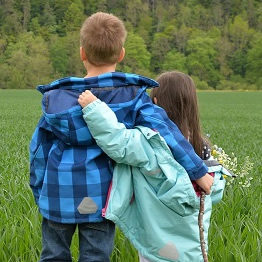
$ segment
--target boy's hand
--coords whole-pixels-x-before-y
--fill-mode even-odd
[[[214,182],[214,178],[210,175],[207,173],[202,177],[200,178],[195,181],[205,192],[208,196],[211,192],[211,188]]]
[[[81,108],[83,108],[94,101],[97,100],[97,97],[92,94],[89,90],[87,90],[81,94],[78,99],[79,104],[83,107]]]

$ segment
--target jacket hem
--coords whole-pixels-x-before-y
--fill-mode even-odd
[[[102,216],[98,217],[81,218],[71,219],[73,218],[68,219],[62,218],[62,219],[52,216],[45,214],[40,208],[40,212],[42,216],[48,220],[58,223],[65,224],[72,224],[89,223],[96,223],[101,222],[105,220]]]

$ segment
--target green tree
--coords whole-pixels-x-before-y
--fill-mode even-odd
[[[192,31],[192,29],[188,27],[183,24],[182,24],[180,28],[176,30],[175,29],[174,36],[174,41],[178,50],[183,53],[185,54],[187,42],[189,38]]]
[[[246,48],[254,33],[254,30],[249,28],[248,23],[247,21],[243,19],[240,15],[239,15],[235,17],[233,22],[230,24],[229,25],[229,39],[232,41],[234,49],[237,50]]]
[[[143,7],[141,0],[135,0],[131,1],[128,1],[127,3],[126,10],[125,19],[131,23],[133,27],[137,27],[137,24],[138,26],[141,10],[141,6]]]
[[[136,31],[137,34],[142,37],[147,45],[150,45],[151,39],[152,38],[153,22],[152,17],[148,16],[142,16],[138,25]]]
[[[150,63],[150,61],[151,57],[149,52],[147,51],[145,43],[143,39],[139,36],[134,33],[130,32],[127,37],[126,44],[125,43],[126,54],[124,59],[120,67],[121,70],[126,71],[137,73],[145,74],[149,73]]]
[[[40,16],[41,12],[41,11],[43,8],[44,7],[43,4],[44,1],[38,0],[30,0],[31,6],[31,10],[30,8],[31,14],[31,16],[32,18]]]
[[[186,63],[186,59],[185,55],[175,50],[172,50],[168,52],[165,58],[165,60],[163,64],[162,71],[167,71],[176,70],[181,71],[185,73],[187,73]]]
[[[55,36],[54,35],[51,39],[50,44],[50,58],[55,74],[59,77],[65,76],[67,74],[69,59],[69,51],[66,43],[66,39],[61,37]]]
[[[6,39],[4,39],[0,38],[0,61],[1,63],[1,58],[3,55],[7,45],[7,43]]]
[[[241,50],[241,49],[236,51],[230,56],[229,61],[229,65],[234,74],[239,75],[242,77],[245,77],[246,71],[247,58],[247,54],[246,50]]]
[[[183,3],[182,3],[178,6],[178,10],[177,23],[179,27],[183,25],[187,27],[191,27],[192,23],[192,9],[190,7]]]
[[[110,1],[107,5],[106,3],[107,9],[108,10],[112,13],[123,19],[125,18],[126,10],[126,8],[128,0],[110,0]],[[142,2],[146,2],[144,1],[142,0]],[[87,0],[88,1],[90,0]]]
[[[187,58],[187,66],[189,74],[197,76],[201,81],[206,81],[210,86],[215,87],[221,77],[219,73],[218,66],[217,56],[217,52],[215,48],[215,39],[208,37],[204,37],[200,36],[192,39],[188,41],[187,50],[188,55]]]
[[[54,11],[54,14],[56,18],[56,22],[59,23],[61,23],[64,19],[65,13],[68,9],[68,8],[72,3],[72,1],[70,0],[54,0],[50,2],[51,6]]]
[[[84,8],[84,13],[88,15],[90,15],[96,12],[101,11],[108,12],[109,9],[111,5],[110,3],[107,9],[107,1],[105,0],[99,0],[101,1],[93,0],[82,0]]]
[[[65,13],[65,16],[63,22],[64,27],[66,32],[70,32],[74,31],[79,30],[84,20],[83,10],[83,6],[81,1],[80,0],[76,2],[78,3],[72,3],[68,8]]]
[[[262,3],[257,9],[258,18],[257,19],[257,23],[256,27],[259,32],[262,32]]]
[[[27,30],[28,24],[30,20],[30,13],[31,5],[30,0],[25,0],[22,2],[23,10],[23,28],[26,32]]]
[[[154,14],[155,28],[155,32],[157,33],[163,31],[165,27],[166,20],[165,15],[166,17],[166,11],[164,7],[161,2],[160,4],[157,0]]]
[[[65,40],[66,47],[68,51],[68,64],[66,74],[69,75],[81,77],[83,77],[86,72],[82,62],[80,58],[80,52],[79,34],[79,30],[75,31],[70,33],[71,34],[66,35]]]
[[[41,31],[41,28],[38,17],[34,17],[31,21],[29,27],[30,31],[32,31],[35,35],[39,35]]]
[[[174,25],[174,21],[170,21],[163,32],[161,32],[154,34],[154,37],[151,48],[152,57],[151,66],[151,70],[156,73],[159,73],[161,69],[165,59],[166,54],[173,48],[175,47],[175,39],[174,41],[175,36],[176,28]]]
[[[214,0],[212,4],[210,9],[211,13],[211,20],[213,25],[221,27],[224,23],[223,16],[223,8],[222,3],[218,0]]]
[[[247,56],[247,69],[246,76],[248,80],[252,83],[256,84],[258,89],[262,89],[262,36],[256,40],[253,44],[252,48],[248,51]]]
[[[151,70],[155,72],[155,73],[159,73],[161,69],[164,62],[165,56],[170,50],[170,46],[168,37],[167,37],[162,33],[156,33],[154,36],[154,38],[151,49],[152,57],[151,66]]]
[[[2,19],[3,26],[2,24],[1,31],[6,35],[16,35],[20,32],[21,32],[23,27],[22,26],[23,13],[20,11],[16,9],[16,4],[14,0],[11,0],[7,1],[3,1],[2,6],[1,4],[2,13],[3,16]]]
[[[192,77],[196,87],[199,90],[213,90],[213,88],[209,86],[207,82],[203,80],[201,80],[196,76],[193,75]]]
[[[0,66],[6,73],[6,75],[0,77],[0,82],[4,81],[3,85],[8,88],[34,88],[36,85],[46,83],[51,80],[52,72],[52,67],[50,63],[48,50],[47,45],[44,41],[40,36],[36,37],[31,33],[22,33],[18,38],[16,43],[10,43],[7,47],[5,54],[5,63]]]
[[[210,14],[206,8],[200,5],[195,5],[193,9],[192,7],[192,22],[191,26],[194,27],[196,27],[203,30],[208,30],[210,26],[212,26],[213,25],[209,22],[211,21]]]
[[[229,64],[229,60],[231,56],[233,48],[231,43],[226,36],[222,36],[224,37],[219,38],[216,45],[216,49],[218,50],[218,57],[217,57],[219,65],[220,70],[220,74],[221,74],[223,78],[228,79],[233,74],[233,70],[230,68]]]
[[[252,0],[248,0],[247,7],[247,11],[248,23],[250,27],[256,27],[257,22],[258,14],[256,11],[255,4],[254,6],[254,1]]]
[[[56,20],[53,9],[52,8],[50,5],[49,1],[47,1],[44,7],[43,14],[40,19],[41,25],[49,26],[53,26],[56,25]]]

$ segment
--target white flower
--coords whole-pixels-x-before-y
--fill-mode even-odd
[[[252,178],[254,177],[250,177],[249,174],[253,167],[254,163],[251,162],[248,155],[245,159],[242,164],[239,163],[237,158],[233,152],[229,155],[221,148],[220,148],[216,145],[214,145],[211,149],[211,154],[214,159],[215,159],[227,169],[234,173],[235,177],[236,178],[231,178],[227,179],[227,185],[234,186],[234,185],[238,185],[244,188],[246,188],[250,187]],[[237,180],[239,182],[234,182]]]

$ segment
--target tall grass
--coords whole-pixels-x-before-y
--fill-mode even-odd
[[[234,152],[237,157],[239,162],[244,161],[245,156],[250,156],[254,166],[251,174],[254,178],[250,187],[246,188],[236,184],[232,187],[227,187],[222,203],[214,207],[211,223],[210,234],[209,258],[211,262],[223,261],[228,262],[258,262],[262,261],[262,204],[262,181],[261,177],[262,171],[261,159],[262,153],[262,92],[222,92],[220,93],[198,93],[200,105],[203,128],[205,132],[211,134],[211,142],[220,146],[228,153]]]
[[[198,93],[200,105],[202,124],[205,132],[211,134],[211,142],[217,144],[227,152],[234,152],[241,162],[248,155],[255,164],[252,173],[254,179],[250,188],[243,188],[241,186],[227,187],[223,201],[214,207],[209,237],[209,256],[210,262],[262,262],[261,256],[262,224],[262,184],[261,177],[262,169],[260,161],[262,154],[261,136],[262,110],[262,92],[202,92]],[[30,90],[21,91],[17,90],[0,90],[0,262],[33,262],[38,260],[41,248],[41,217],[34,202],[29,186],[28,147],[33,131],[41,114],[40,100],[41,96],[38,92]],[[136,251],[118,230],[117,233],[114,251],[112,255],[112,262],[131,262],[138,261]],[[73,238],[72,251],[74,261],[77,261],[78,249],[77,236]]]

